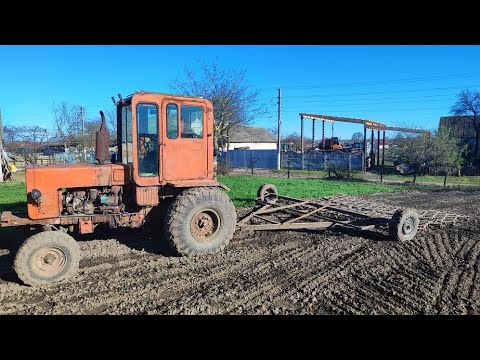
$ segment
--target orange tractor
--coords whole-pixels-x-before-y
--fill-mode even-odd
[[[74,276],[79,267],[80,252],[79,245],[69,233],[91,234],[98,224],[107,223],[111,227],[139,227],[150,221],[157,223],[162,220],[166,237],[180,255],[198,255],[215,253],[226,247],[234,234],[236,223],[236,211],[230,199],[220,188],[227,188],[215,180],[214,167],[214,145],[213,140],[214,124],[212,103],[206,99],[140,91],[123,99],[119,94],[119,101],[115,101],[117,108],[117,140],[118,150],[109,161],[109,138],[102,111],[102,128],[97,132],[95,157],[99,164],[51,165],[30,165],[26,167],[27,215],[15,215],[8,211],[1,213],[0,227],[25,226],[35,232],[19,248],[14,261],[14,269],[20,279],[27,285],[44,285],[58,282]],[[154,217],[152,210],[168,204],[165,215],[160,219]]]
[[[380,217],[376,208],[370,217],[363,212],[354,210],[351,205],[323,199],[312,201],[279,195],[274,184],[264,184],[257,190],[257,205],[237,222],[236,210],[231,200],[220,188],[229,189],[215,180],[214,161],[214,124],[212,103],[206,99],[140,91],[117,102],[117,152],[109,159],[109,136],[102,111],[102,126],[96,134],[95,157],[99,164],[55,165],[29,165],[26,169],[27,214],[16,214],[6,211],[1,214],[0,227],[23,226],[34,233],[20,246],[14,260],[14,269],[20,280],[29,285],[48,285],[73,277],[79,269],[80,251],[79,245],[70,234],[91,234],[99,224],[107,224],[112,228],[123,227],[136,228],[148,224],[161,224],[166,238],[174,249],[181,255],[201,255],[219,252],[227,246],[236,230],[259,231],[308,229],[319,230],[335,227],[370,231],[388,227],[393,240],[408,241],[414,237],[420,225],[419,215],[412,209],[396,210],[391,219],[386,216]],[[429,223],[422,219],[425,228]]]
[[[339,150],[343,149],[343,145],[341,143],[340,145],[339,139],[338,137],[334,137],[332,138],[327,138],[324,140],[325,146],[322,141],[319,143],[318,148],[322,150]]]

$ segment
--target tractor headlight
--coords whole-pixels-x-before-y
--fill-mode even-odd
[[[38,203],[39,199],[43,196],[42,195],[41,191],[37,189],[33,189],[31,192],[31,197],[34,201]]]

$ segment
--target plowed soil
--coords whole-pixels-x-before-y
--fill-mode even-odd
[[[360,197],[378,204],[441,210],[470,216],[469,220],[445,229],[433,229],[418,234],[412,241],[405,243],[393,242],[383,233],[330,231],[318,232],[259,232],[253,235],[237,234],[222,254],[198,258],[177,257],[171,254],[159,239],[134,230],[121,231],[116,235],[106,233],[93,238],[80,238],[82,257],[79,274],[71,280],[48,288],[34,288],[21,285],[11,268],[14,250],[22,238],[0,241],[0,314],[480,314],[480,227],[479,214],[480,192],[439,191],[396,193]]]

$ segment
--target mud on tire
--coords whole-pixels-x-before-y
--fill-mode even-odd
[[[236,211],[232,202],[226,194],[220,190],[215,188],[191,188],[183,191],[169,206],[165,220],[164,229],[166,237],[171,245],[179,254],[184,255],[193,256],[217,253],[223,250],[228,244],[232,238],[235,230],[236,222]]]
[[[25,284],[32,286],[45,285],[49,285],[63,281],[74,276],[78,272],[80,257],[80,248],[77,242],[69,235],[60,231],[44,231],[36,234],[28,238],[20,247],[15,257],[14,264],[14,270],[21,281]]]

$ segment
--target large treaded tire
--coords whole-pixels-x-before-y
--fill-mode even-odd
[[[418,230],[419,222],[419,218],[417,213],[415,209],[408,208],[406,209],[400,209],[396,211],[392,217],[390,224],[389,231],[390,235],[394,241],[407,241],[412,240],[415,236]]]
[[[69,235],[60,231],[44,231],[36,234],[28,238],[20,247],[15,257],[14,264],[14,270],[19,278],[24,284],[32,286],[49,285],[63,281],[74,276],[77,272],[79,268],[80,256],[80,248],[77,242]]]
[[[236,221],[236,211],[234,206],[228,195],[216,188],[193,188],[182,191],[169,206],[165,220],[164,228],[166,237],[171,245],[180,255],[193,256],[212,254],[222,251],[228,244],[232,238],[235,231]]]

